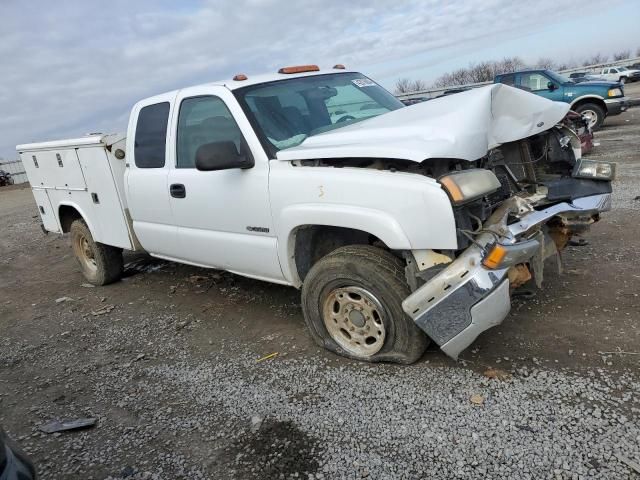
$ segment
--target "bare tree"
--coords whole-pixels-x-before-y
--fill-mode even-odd
[[[624,50],[613,54],[613,60],[616,61],[625,60],[631,57],[631,50]]]
[[[413,81],[412,86],[412,91],[420,91],[425,90],[428,88],[427,84],[424,80],[420,80],[418,79]]]
[[[412,83],[410,79],[406,78],[402,78],[398,79],[395,86],[395,90],[397,94],[408,93],[412,91]]]
[[[610,56],[599,53],[596,54],[589,57],[583,62],[583,66],[586,66],[600,64],[607,62],[607,61],[609,57]]]
[[[551,58],[547,57],[540,57],[536,63],[536,65],[535,63],[536,68],[544,69],[553,70],[557,67],[556,63]]]
[[[496,74],[504,73],[508,73],[520,70],[526,67],[526,65],[522,59],[518,57],[505,57],[500,61],[496,62]]]

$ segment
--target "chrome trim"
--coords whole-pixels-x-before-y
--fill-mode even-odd
[[[488,231],[476,237],[476,243],[469,247],[441,272],[406,298],[402,304],[403,309],[443,350],[449,356],[455,359],[481,332],[502,322],[509,310],[507,268],[491,270],[481,265],[485,247],[499,236],[500,242],[506,245],[517,245],[529,240],[520,241],[518,237],[526,233],[557,215],[565,215],[603,212],[611,209],[611,193],[578,198],[572,202],[562,202],[541,210],[534,210],[525,199],[513,197],[504,202],[483,225],[483,230]],[[517,223],[506,225],[509,214],[521,218]]]

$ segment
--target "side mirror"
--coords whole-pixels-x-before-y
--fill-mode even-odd
[[[557,87],[553,82],[549,81],[547,84],[547,86],[548,90],[552,91],[556,89]]]
[[[221,141],[201,145],[196,152],[195,167],[201,171],[213,171],[239,168],[244,169],[252,168],[255,164],[253,157],[249,155],[242,155],[238,153],[235,143],[231,141]]]

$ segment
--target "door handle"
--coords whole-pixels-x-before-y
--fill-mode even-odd
[[[171,184],[170,187],[170,195],[175,198],[185,198],[186,196],[186,190],[184,185],[182,184]]]

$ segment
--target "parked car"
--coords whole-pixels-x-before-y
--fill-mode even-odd
[[[36,478],[35,468],[32,463],[17,445],[8,437],[4,431],[0,427],[0,480],[32,480]]]
[[[627,110],[628,106],[628,100],[624,95],[624,87],[620,83],[604,81],[588,81],[576,83],[555,72],[548,70],[538,69],[540,70],[528,70],[497,75],[493,83],[501,83],[513,86],[552,100],[568,103],[573,110],[589,118],[592,130],[599,129],[608,115],[617,115]]]
[[[0,186],[4,186],[11,185],[15,182],[14,181],[11,174],[10,173],[3,170],[0,170]]]
[[[578,83],[586,81],[591,81],[598,80],[600,79],[591,72],[574,72],[569,75],[569,79],[576,83]]]
[[[139,101],[132,109],[127,134],[94,136],[17,146],[46,231],[69,234],[74,253],[86,280],[97,286],[117,281],[123,273],[123,250],[144,250],[156,257],[203,267],[222,269],[256,279],[302,288],[302,311],[313,340],[329,350],[358,360],[410,363],[421,357],[430,339],[454,359],[483,331],[502,322],[510,309],[510,291],[533,277],[541,283],[545,258],[557,255],[571,237],[585,230],[609,209],[615,163],[582,158],[580,138],[562,122],[570,107],[499,83],[406,107],[390,93],[359,72],[332,69],[320,71],[317,66],[297,66],[260,76],[237,75],[232,79],[176,90]]]
[[[602,69],[600,74],[596,75],[599,79],[611,81],[615,81],[619,82],[623,84],[627,82],[634,82],[640,80],[640,70],[631,69],[621,66],[616,67],[607,67]]]

